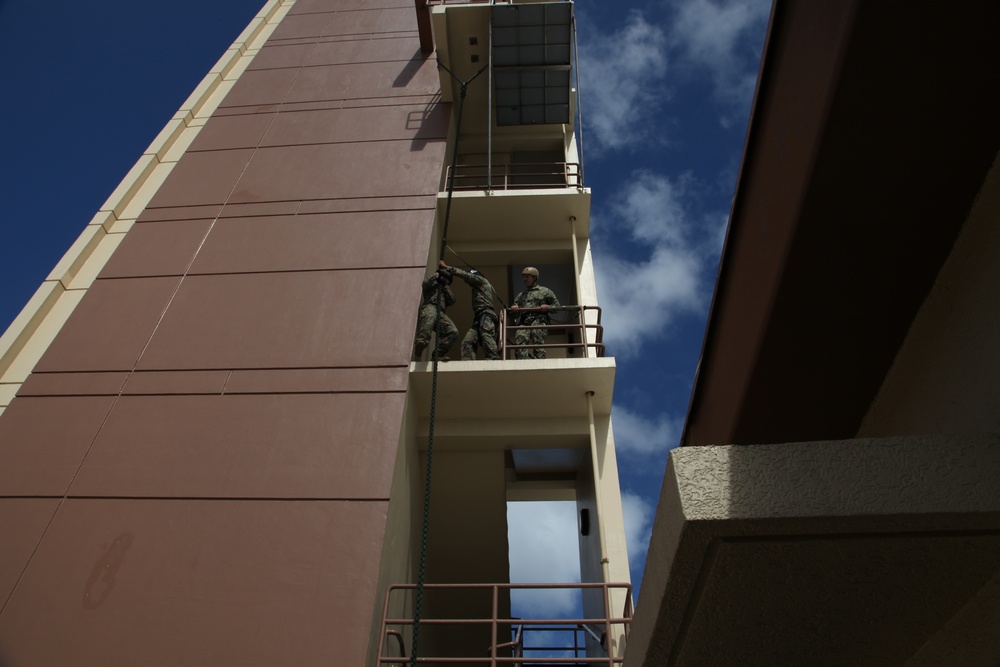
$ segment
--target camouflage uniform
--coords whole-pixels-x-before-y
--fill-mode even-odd
[[[496,340],[496,330],[498,319],[493,306],[493,300],[494,292],[492,286],[485,277],[477,273],[470,273],[457,268],[451,268],[453,274],[463,279],[472,289],[473,323],[464,338],[461,345],[461,357],[463,361],[475,360],[478,345],[482,345],[486,360],[498,360],[500,356]]]
[[[414,356],[419,358],[423,351],[430,342],[431,333],[437,320],[437,354],[439,358],[445,356],[458,336],[458,329],[449,317],[445,313],[443,309],[452,305],[456,302],[456,298],[449,285],[439,285],[444,297],[439,321],[437,311],[438,275],[435,271],[422,282],[423,298],[418,320],[418,325],[414,349]]]
[[[545,304],[555,308],[560,306],[557,298],[552,290],[535,284],[521,292],[514,298],[514,304],[521,308],[537,308]],[[546,338],[547,330],[543,329],[521,329],[516,331],[514,341],[515,345],[542,344]],[[548,313],[534,312],[532,313],[521,313],[518,324],[522,326],[535,325],[547,325],[549,321]],[[546,359],[546,351],[540,348],[532,349],[525,348],[515,350],[516,359]]]

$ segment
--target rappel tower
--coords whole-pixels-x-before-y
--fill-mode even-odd
[[[631,611],[628,564],[610,414],[616,364],[605,352],[590,246],[590,195],[583,166],[572,2],[431,2],[403,0],[270,0],[150,146],[0,341],[0,662],[15,664],[368,665],[453,663],[618,664],[624,652]],[[481,272],[495,288],[502,359],[463,361],[411,356],[422,281],[440,262]],[[526,600],[552,592],[573,597],[576,610],[564,619],[535,614],[509,576],[507,504],[514,502],[574,502],[582,584],[533,582]],[[515,359],[517,322],[508,311],[526,266],[535,266],[563,305],[546,326],[545,358]],[[455,280],[458,303],[447,311],[463,334],[473,323],[469,288]]]

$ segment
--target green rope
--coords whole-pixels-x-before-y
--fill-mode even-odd
[[[444,308],[442,304],[443,294],[440,283],[436,287],[436,315],[434,327],[434,349],[432,353],[432,382],[429,418],[428,444],[426,453],[424,498],[420,556],[415,601],[410,665],[416,666],[419,654],[419,638],[425,576],[431,492],[432,465],[436,409],[439,359],[437,341],[437,334]],[[437,64],[460,83],[460,103],[456,122],[455,143],[453,153],[450,178],[447,187],[447,200],[440,251],[437,259],[443,260],[446,248],[454,185],[455,170],[457,166],[458,152],[461,124],[468,84],[485,71],[486,64],[467,81],[462,82],[446,67],[439,60]]]

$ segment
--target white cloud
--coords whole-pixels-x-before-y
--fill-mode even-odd
[[[630,565],[634,567],[640,567],[644,565],[650,538],[655,507],[650,501],[636,494],[627,491],[622,493],[623,514]]]
[[[575,502],[510,502],[508,506],[508,529],[510,568],[510,582],[515,583],[575,583],[580,582],[578,528]],[[582,598],[578,590],[541,589],[514,591],[512,598],[514,616],[559,618],[571,617],[580,613]],[[630,564],[634,568],[643,566],[646,556],[655,508],[652,501],[630,492],[622,492],[622,506],[625,532]]]
[[[515,583],[576,583],[580,581],[578,528],[575,502],[509,502],[507,506],[510,567],[510,582]],[[580,593],[571,589],[533,590],[515,591],[511,598],[516,610],[530,610],[530,615],[538,618],[568,616],[578,608]]]
[[[682,78],[708,77],[717,104],[721,106],[720,122],[726,127],[745,115],[754,90],[762,43],[761,35],[769,13],[770,0],[684,0],[671,3],[672,11],[654,16],[652,11],[633,10],[627,13],[624,25],[607,27],[588,20],[585,10],[581,9],[580,62],[582,101],[586,129],[584,145],[600,154],[607,150],[646,148],[650,142],[666,144],[671,121],[663,114],[674,84]]]
[[[686,209],[688,178],[673,179],[646,171],[635,171],[623,190],[612,198],[606,213],[595,217],[595,226],[603,238],[603,251],[595,256],[605,337],[615,355],[627,358],[636,356],[646,340],[660,335],[678,315],[706,308],[709,295],[710,268],[719,250],[719,215],[703,219],[693,218]],[[645,258],[626,257],[625,249],[629,242],[639,244]]]
[[[647,21],[642,12],[634,11],[628,14],[626,24],[610,34],[602,34],[597,26],[591,26],[580,32],[586,43],[581,46],[580,61],[582,101],[587,131],[586,146],[601,148],[619,149],[639,146],[648,139],[654,126],[651,122],[665,100],[661,84],[666,72],[667,61],[666,50],[667,40],[663,29]]]
[[[636,456],[643,457],[666,452],[678,445],[682,421],[663,415],[651,419],[638,414],[617,403],[613,409],[612,417],[616,452],[622,457]]]
[[[753,94],[762,43],[760,39],[770,9],[770,0],[687,0],[680,5],[670,35],[671,48],[679,53],[679,57],[686,65],[707,71],[711,79],[715,97],[727,110],[722,123],[732,122],[734,114],[743,115]]]

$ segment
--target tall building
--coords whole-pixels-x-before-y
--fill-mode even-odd
[[[983,0],[958,3],[775,1],[723,256],[681,447],[672,452],[659,503],[625,665],[829,665],[986,666],[1000,663],[1000,229],[1000,41],[1000,6]]]
[[[604,356],[589,239],[589,200],[577,138],[572,3],[413,3],[406,0],[271,0],[167,125],[0,341],[0,665],[323,665],[403,664],[413,655],[456,657],[514,656],[522,650],[516,626],[537,630],[530,617],[513,624],[508,583],[507,501],[570,500],[578,505],[581,578],[596,586],[574,589],[587,628],[570,631],[585,655],[617,659],[622,654],[628,608],[628,567],[610,417],[615,361]],[[505,359],[465,361],[411,358],[422,284],[441,261],[482,272],[495,287]],[[516,322],[505,313],[531,264],[568,308],[554,315],[543,359],[515,359]],[[457,304],[448,311],[462,333],[473,325],[470,289],[456,279]]]

